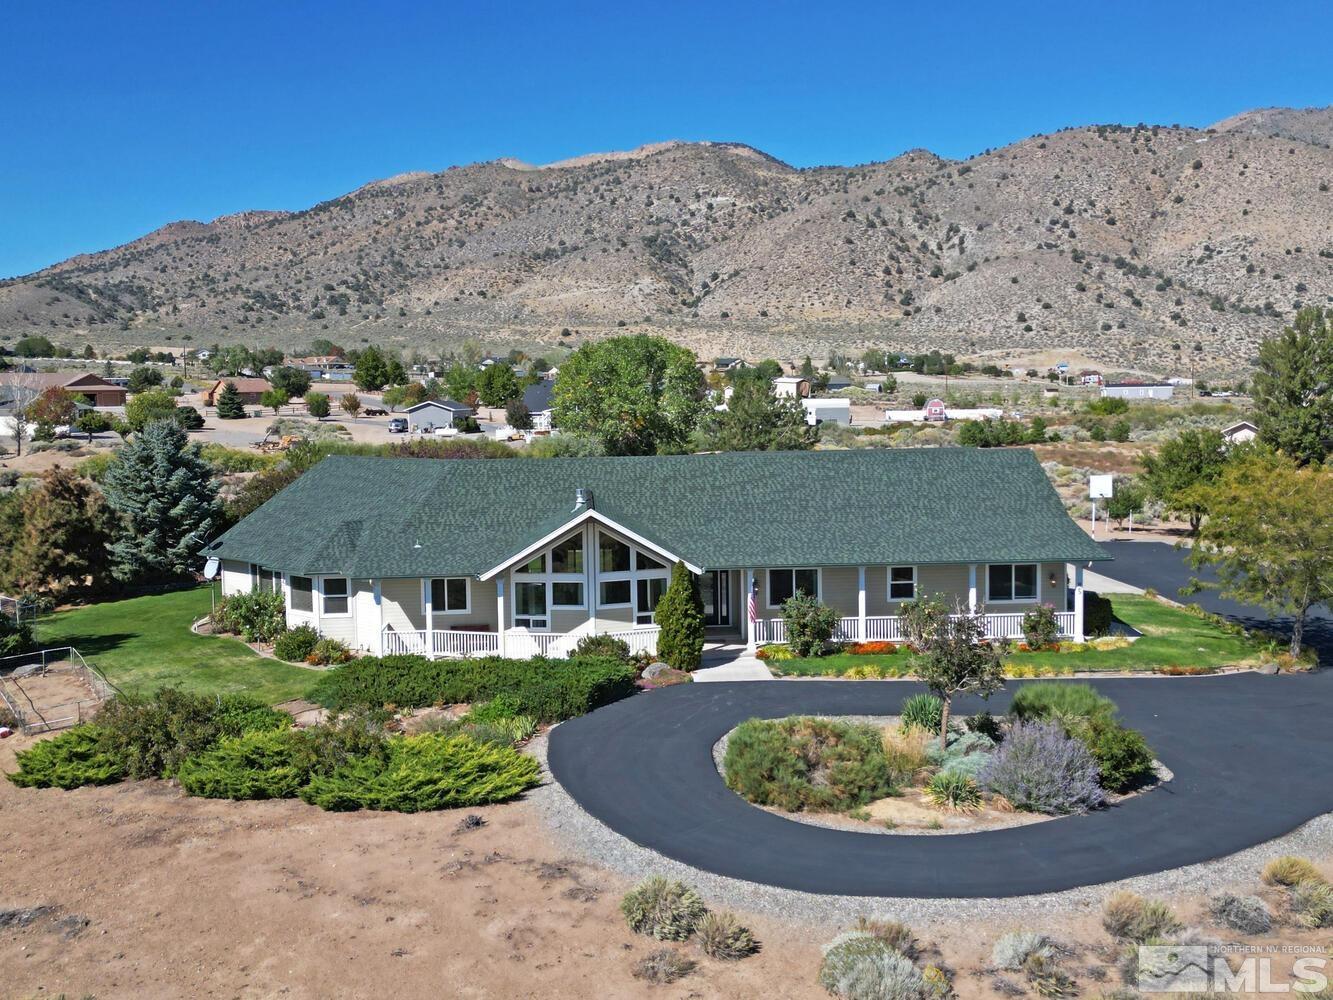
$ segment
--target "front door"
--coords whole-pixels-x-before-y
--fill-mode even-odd
[[[730,626],[732,622],[730,603],[729,571],[707,571],[700,577],[700,590],[705,618],[705,625],[710,626]]]

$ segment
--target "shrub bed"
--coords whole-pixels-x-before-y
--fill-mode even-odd
[[[1082,742],[1068,737],[1059,724],[1039,722],[1020,723],[1015,725],[979,774],[979,783],[992,792],[1004,796],[1015,808],[1054,815],[1088,811],[1103,804],[1104,798],[1096,762]]]
[[[750,719],[736,728],[729,739],[724,764],[727,785],[751,802],[791,811],[843,811],[888,795],[892,789],[890,769],[879,731],[875,727],[808,717],[794,717],[778,721]]]
[[[312,692],[312,699],[333,710],[342,711],[360,706],[416,708],[439,704],[485,701],[502,696],[510,699],[514,713],[530,716],[540,722],[553,722],[577,716],[634,693],[635,671],[623,662],[603,657],[519,660],[492,657],[470,660],[429,660],[419,655],[360,658],[332,669],[319,679]]]
[[[95,726],[85,725],[40,742],[16,755],[20,770],[8,776],[19,787],[72,789],[86,785],[103,785],[121,781],[127,776],[123,758],[104,749],[100,732]]]

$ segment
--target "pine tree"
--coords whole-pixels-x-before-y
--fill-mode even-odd
[[[16,529],[0,574],[0,585],[12,592],[46,594],[58,600],[75,591],[98,585],[104,578],[109,565],[107,544],[114,526],[114,519],[96,488],[72,470],[56,466],[42,475],[40,485],[24,493],[18,503]]]
[[[654,617],[660,628],[658,643],[658,655],[665,662],[676,669],[690,671],[699,667],[705,638],[704,612],[697,579],[682,562],[674,566],[668,589],[658,604]]]
[[[219,419],[240,419],[246,416],[244,404],[234,382],[227,381],[224,386],[216,401],[217,415]]]
[[[746,379],[735,385],[727,410],[716,413],[710,437],[710,448],[719,451],[769,450],[773,451],[808,450],[818,442],[818,429],[807,424],[804,408],[793,398],[777,398],[771,390],[769,382]]]
[[[182,577],[198,568],[199,549],[223,527],[223,513],[210,467],[200,456],[198,445],[189,445],[185,432],[173,421],[157,421],[149,424],[119,451],[104,476],[103,486],[108,503],[122,520],[116,540],[110,546],[113,573],[118,580]]]

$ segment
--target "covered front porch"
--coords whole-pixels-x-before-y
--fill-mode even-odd
[[[522,659],[535,657],[562,658],[572,654],[581,640],[591,635],[606,635],[626,641],[632,655],[656,656],[659,631],[657,626],[615,627],[606,622],[600,628],[591,622],[588,627],[568,632],[552,632],[513,628],[497,632],[458,629],[402,630],[386,625],[380,634],[382,655],[413,654],[432,658],[498,656]]]
[[[834,634],[835,641],[845,642],[885,641],[896,642],[906,641],[901,626],[901,618],[897,616],[877,616],[865,618],[842,617]],[[1023,639],[1023,614],[1019,613],[985,614],[985,634],[987,639]],[[754,641],[756,645],[786,642],[786,630],[783,618],[764,618],[754,622]],[[1055,616],[1059,627],[1059,637],[1063,639],[1076,638],[1076,612],[1056,612]]]

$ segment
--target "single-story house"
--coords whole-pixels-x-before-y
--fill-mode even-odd
[[[1078,376],[1080,384],[1086,386],[1099,386],[1103,384],[1104,379],[1102,373],[1098,371],[1090,369],[1084,369],[1079,372]]]
[[[851,388],[853,384],[851,380],[845,376],[834,374],[829,377],[825,387],[827,391],[839,391]]]
[[[1221,432],[1224,439],[1228,444],[1237,444],[1254,441],[1259,436],[1259,429],[1254,423],[1248,420],[1242,420],[1226,428]]]
[[[720,357],[715,359],[713,367],[715,372],[727,372],[749,367],[748,363],[743,358],[727,357]]]
[[[782,603],[801,590],[837,611],[840,638],[901,639],[901,603],[931,594],[983,613],[990,636],[1020,637],[1023,613],[1043,603],[1054,607],[1062,636],[1083,637],[1083,566],[1110,557],[1073,522],[1031,451],[1015,449],[868,449],[513,461],[396,459],[332,455],[213,542],[203,553],[220,561],[224,595],[268,587],[284,594],[288,626],[309,624],[325,635],[376,653],[563,655],[588,634],[610,633],[649,653],[656,651],[654,612],[677,562],[698,576],[708,627],[753,645],[785,640]],[[385,497],[382,507],[368,513],[367,496]]]
[[[260,403],[262,395],[270,389],[271,385],[266,379],[257,377],[233,377],[218,379],[205,391],[203,397],[206,406],[216,406],[225,386],[229,383],[234,385],[243,404],[256,405]]]
[[[811,385],[810,380],[799,376],[781,376],[773,380],[773,391],[776,396],[789,398],[804,399],[809,397],[811,392]]]
[[[526,387],[521,399],[531,414],[535,431],[549,431],[553,429],[553,405],[551,400],[554,382],[543,380]]]
[[[813,426],[823,423],[833,423],[850,427],[851,419],[850,400],[845,398],[839,399],[818,398],[817,399],[806,398],[799,400],[805,412],[807,424]]]
[[[408,416],[410,430],[416,432],[433,430],[438,427],[450,427],[461,421],[474,416],[475,410],[469,405],[446,399],[447,400],[427,400],[409,407],[405,411]]]
[[[1173,398],[1174,386],[1168,382],[1128,382],[1106,382],[1102,387],[1100,394],[1102,398],[1147,399],[1167,400]]]
[[[13,395],[30,395],[34,397],[51,388],[61,388],[75,395],[82,395],[95,407],[121,406],[125,404],[127,393],[125,388],[115,385],[98,375],[85,372],[0,372],[0,388],[14,390]]]

